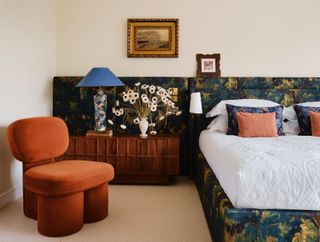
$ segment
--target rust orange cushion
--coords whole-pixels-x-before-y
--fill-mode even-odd
[[[276,123],[276,114],[275,112],[267,113],[253,113],[237,112],[236,116],[239,128],[239,134],[237,134],[241,137],[276,137],[278,136]]]
[[[114,169],[110,164],[99,162],[75,160],[67,160],[38,166],[31,168],[24,173],[24,186],[29,190],[36,193],[48,196],[59,196],[86,190],[100,185],[113,179],[114,175]]]
[[[309,111],[311,112],[309,112],[310,120],[311,124],[312,136],[320,136],[320,112]]]

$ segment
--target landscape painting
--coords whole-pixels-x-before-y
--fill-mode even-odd
[[[170,39],[169,40],[170,34],[170,29],[168,28],[162,28],[156,29],[150,28],[136,28],[136,41],[135,48],[138,50],[150,50],[165,49],[169,49]]]
[[[178,57],[178,19],[128,19],[128,26],[127,53],[128,57]]]

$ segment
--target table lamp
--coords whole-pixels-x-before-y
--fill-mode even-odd
[[[195,114],[202,114],[203,111],[202,110],[201,93],[199,92],[194,92],[196,93],[191,93],[190,106],[189,112]]]
[[[91,69],[89,73],[75,86],[78,87],[99,87],[96,95],[94,95],[94,106],[95,114],[94,112],[95,120],[95,131],[105,131],[106,129],[105,122],[106,118],[107,106],[107,96],[103,91],[102,87],[118,86],[124,86],[123,82],[112,73],[108,68],[102,67],[96,67]]]
[[[199,132],[198,134],[199,128],[199,123],[198,125],[196,114],[203,114],[201,98],[201,93],[199,92],[193,92],[195,93],[191,93],[189,113],[191,114],[191,118],[189,120],[189,148],[190,146],[189,153],[189,165],[191,169],[190,170],[190,177],[193,177],[194,173],[195,165],[194,167],[194,162],[196,159],[196,154],[194,146],[195,147],[199,147],[198,141],[199,137]]]

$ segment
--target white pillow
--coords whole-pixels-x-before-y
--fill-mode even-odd
[[[272,107],[281,105],[277,103],[269,100],[257,99],[238,99],[234,100],[225,100],[221,101],[216,105],[214,106],[212,110],[209,111],[206,115],[206,117],[211,117],[223,115],[227,116],[226,104],[234,105],[238,106],[253,107]]]
[[[283,114],[283,119],[292,120],[297,120],[296,112],[295,111],[293,107],[293,105],[290,106],[286,108],[284,113]]]
[[[296,120],[290,120],[286,122],[283,122],[283,131],[286,135],[290,134],[288,135],[298,135],[300,131],[298,121]]]
[[[284,119],[293,120],[297,120],[297,118],[295,110],[294,109],[292,104],[291,106],[290,106],[284,110],[283,117]],[[308,102],[296,104],[296,105],[303,106],[316,107],[320,107],[320,101],[315,101],[311,102]]]
[[[320,101],[311,101],[313,102],[310,102],[300,103],[296,105],[305,106],[316,107],[320,107]]]
[[[225,133],[227,132],[228,124],[227,125],[228,119],[226,115],[222,115],[213,119],[209,125],[207,127],[208,130],[213,132],[215,131],[219,131]]]

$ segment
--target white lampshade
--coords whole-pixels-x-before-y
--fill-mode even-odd
[[[194,92],[196,93],[191,93],[190,106],[189,112],[191,113],[198,114],[202,114],[203,111],[202,110],[201,93],[199,92]]]

